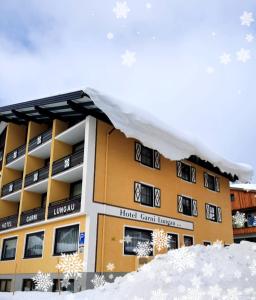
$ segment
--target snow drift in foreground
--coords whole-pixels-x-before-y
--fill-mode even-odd
[[[18,300],[24,299],[29,300],[35,299],[40,300],[103,300],[171,300],[197,300],[201,299],[244,300],[256,300],[256,243],[243,242],[240,244],[234,244],[224,248],[220,243],[213,246],[206,246],[198,245],[176,250],[171,250],[166,254],[156,256],[153,261],[145,265],[137,272],[130,273],[123,277],[116,278],[115,282],[106,284],[98,289],[90,290],[75,294],[63,294],[61,297],[56,294],[31,292],[27,293],[17,292],[15,297],[10,298],[10,294],[0,294],[0,299],[5,300],[9,299]]]
[[[179,160],[189,158],[191,155],[195,155],[206,161],[210,162],[215,166],[219,167],[220,170],[229,174],[237,175],[241,182],[248,182],[252,179],[253,173],[251,166],[244,164],[230,161],[217,154],[195,138],[178,130],[171,127],[142,109],[123,102],[119,101],[112,97],[102,94],[94,89],[86,88],[85,93],[89,95],[93,101],[109,118],[115,127],[123,132],[126,136],[140,140],[145,146],[158,150],[164,156],[172,160]]]

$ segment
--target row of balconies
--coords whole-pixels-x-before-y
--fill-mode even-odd
[[[63,216],[70,214],[76,213],[80,211],[81,203],[81,195],[77,195],[73,197],[52,202],[49,204],[48,209],[47,219],[57,218]],[[46,219],[45,212],[46,211],[45,207],[39,207],[27,211],[21,212],[19,225],[21,226],[43,221]],[[14,215],[3,218],[0,219],[0,231],[1,231],[17,227],[18,223],[18,214]]]

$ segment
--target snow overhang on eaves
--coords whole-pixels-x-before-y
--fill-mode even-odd
[[[246,184],[240,183],[231,183],[230,185],[230,189],[232,190],[236,190],[248,192],[256,192],[256,184],[248,184],[244,183]]]

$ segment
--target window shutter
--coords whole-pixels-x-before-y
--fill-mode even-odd
[[[195,168],[191,166],[191,181],[194,183],[196,183],[196,168]]]
[[[222,211],[220,207],[217,207],[217,220],[220,224],[222,221]]]
[[[136,142],[135,145],[135,160],[141,162],[141,151],[142,145],[140,143]]]
[[[140,203],[141,201],[141,184],[137,182],[135,182],[134,189],[134,201]]]
[[[210,205],[209,204],[205,204],[205,207],[206,219],[208,219],[209,221],[210,217]]]
[[[154,188],[154,206],[156,207],[160,207],[161,205],[161,193],[160,189],[156,188]]]
[[[208,175],[205,171],[204,176],[204,186],[208,188]]]
[[[179,195],[178,195],[177,199],[178,201],[177,206],[178,204],[178,211],[179,213],[183,213],[183,197]]]
[[[177,176],[181,178],[182,176],[182,163],[179,161],[178,160],[176,164],[177,168]]]
[[[217,177],[215,177],[215,190],[218,192],[220,192],[220,185],[219,178]]]
[[[154,150],[154,168],[159,169],[160,169],[160,153],[156,150]]]
[[[194,216],[198,216],[197,201],[198,200],[192,199],[192,215]]]

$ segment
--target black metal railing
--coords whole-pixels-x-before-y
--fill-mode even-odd
[[[49,220],[51,218],[60,217],[64,215],[71,214],[75,213],[80,211],[81,203],[81,195],[78,195],[71,198],[64,199],[53,202],[49,204],[48,212],[48,216]]]
[[[2,188],[2,196],[4,196],[10,194],[19,190],[22,188],[22,178],[21,178],[17,180],[16,180],[4,185]]]
[[[49,172],[49,166],[46,166],[30,173],[31,174],[26,175],[25,180],[25,187],[26,187],[30,185],[38,182],[44,179],[48,178]]]
[[[52,175],[55,175],[68,169],[78,165],[82,163],[83,161],[84,151],[83,149],[70,155],[64,157],[54,162],[53,161],[52,171]]]
[[[8,153],[6,157],[6,164],[8,164],[13,161],[25,154],[26,149],[26,145],[25,144],[21,146]]]
[[[29,148],[28,146],[29,151],[30,151],[36,148],[52,138],[52,129],[50,129],[33,138],[29,141]]]
[[[36,208],[22,212],[21,215],[20,221],[20,225],[24,225],[33,223],[38,222],[45,219],[45,208],[39,207],[37,208]]]
[[[18,215],[13,215],[11,216],[10,216],[3,218],[0,219],[0,231],[6,230],[9,229],[16,227],[17,227],[18,217]]]

